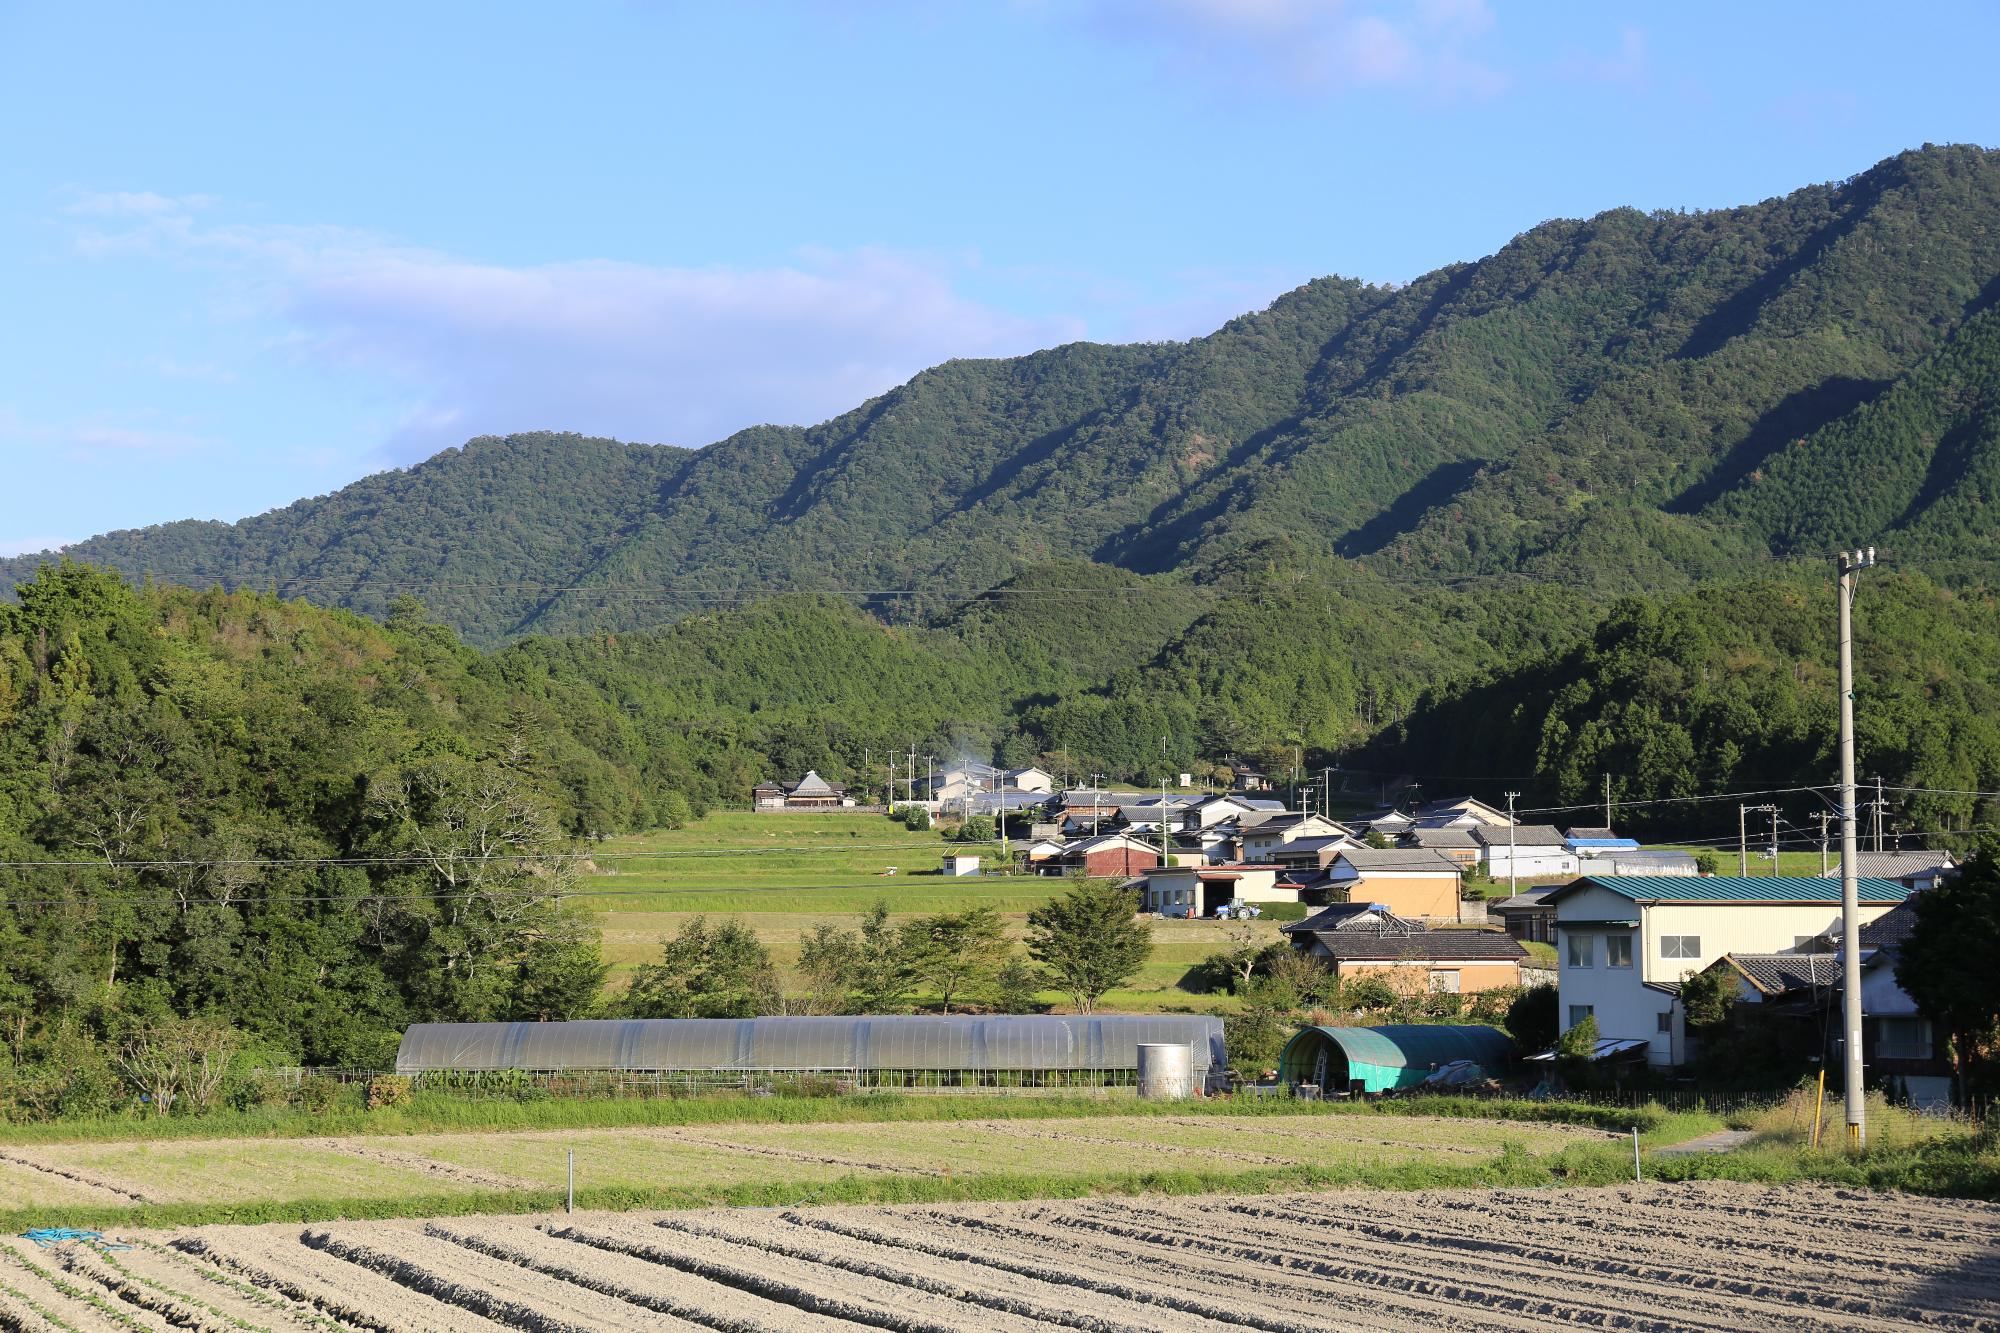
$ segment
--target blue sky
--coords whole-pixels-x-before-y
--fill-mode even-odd
[[[1394,281],[1493,250],[1535,222],[1609,208],[1726,206],[1849,174],[1922,141],[2000,142],[1989,66],[2000,6],[1962,5],[1501,3],[1489,0],[995,0],[991,3],[198,5],[0,2],[0,460],[0,554],[181,517],[236,519],[417,459],[476,434],[548,428],[699,445],[756,421],[817,421],[948,357],[1009,354],[1070,339],[1187,338],[1327,272]]]

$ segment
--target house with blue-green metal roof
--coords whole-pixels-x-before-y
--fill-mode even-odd
[[[1664,1067],[1686,1063],[1685,1021],[1678,1000],[1680,981],[1729,953],[1778,954],[1813,949],[1840,921],[1841,881],[1817,877],[1624,876],[1585,876],[1549,893],[1542,901],[1555,909],[1560,1019],[1565,1028],[1594,1017],[1601,1038],[1647,1042],[1647,1062]],[[1863,925],[1890,911],[1912,891],[1890,879],[1864,878],[1857,882]]]

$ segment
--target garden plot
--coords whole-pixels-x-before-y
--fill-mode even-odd
[[[995,1205],[752,1209],[193,1229],[176,1235],[134,1236],[138,1249],[105,1254],[74,1245],[47,1252],[0,1241],[0,1326],[34,1329],[301,1329],[446,1330],[699,1329],[813,1333],[839,1326],[944,1332],[1062,1327],[1093,1330],[1539,1329],[1566,1325],[1636,1329],[1788,1330],[2000,1327],[2000,1206],[1813,1187],[1709,1183],[1588,1190],[1381,1192],[1066,1201]]]
[[[405,1197],[490,1189],[494,1186],[421,1169],[421,1165],[379,1160],[367,1154],[379,1141],[368,1139],[353,1140],[362,1152],[345,1151],[345,1140],[317,1142],[248,1139],[40,1146],[33,1150],[36,1162],[112,1188],[135,1200],[155,1202],[232,1202],[277,1199],[344,1199]],[[26,1202],[29,1206],[54,1202],[48,1195],[34,1194]]]

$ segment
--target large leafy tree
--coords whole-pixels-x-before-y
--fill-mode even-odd
[[[742,1018],[777,1012],[780,1000],[777,975],[768,951],[740,918],[727,918],[711,927],[704,915],[689,920],[675,937],[663,946],[660,963],[638,967],[621,1006],[625,1013],[639,1018]]]
[[[1065,894],[1029,913],[1028,953],[1046,971],[1055,985],[1069,995],[1079,1013],[1091,1013],[1105,993],[1135,977],[1151,953],[1151,935],[1146,925],[1137,918],[1134,894],[1109,880],[1085,880]]]
[[[1993,1043],[2000,1030],[2000,882],[2000,861],[1990,851],[1974,857],[1955,875],[1912,898],[1915,919],[1908,940],[1899,947],[1895,970],[1897,982],[1948,1036],[1962,1096],[1969,1090],[1974,1060]]]

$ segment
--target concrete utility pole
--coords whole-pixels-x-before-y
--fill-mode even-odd
[[[1747,837],[1747,814],[1751,812],[1772,812],[1774,819],[1774,856],[1775,854],[1775,815],[1776,807],[1772,805],[1749,806],[1739,804],[1739,876],[1748,878]]]
[[[1773,805],[1767,808],[1771,818],[1771,852],[1773,863],[1773,877],[1780,876],[1779,846],[1779,816],[1777,807]]]
[[[1517,894],[1517,860],[1516,855],[1518,823],[1514,815],[1514,803],[1520,793],[1515,791],[1507,791],[1506,796],[1509,825],[1509,882],[1510,896]]]
[[[1879,772],[1876,776],[1876,851],[1882,851],[1882,825],[1888,824],[1888,801],[1882,800],[1882,776]]]
[[[1820,838],[1819,842],[1820,858],[1820,872],[1823,877],[1827,874],[1830,868],[1829,863],[1828,823],[1831,816],[1829,812],[1823,810],[1817,813],[1820,823]]]
[[[1604,806],[1604,826],[1608,832],[1612,827],[1611,775],[1607,772],[1603,774]]]
[[[1857,1152],[1865,1143],[1865,1111],[1861,977],[1859,939],[1860,927],[1857,878],[1854,692],[1852,649],[1852,603],[1859,572],[1876,564],[1874,548],[1842,553],[1837,557],[1837,583],[1840,715],[1840,762],[1844,1095],[1848,1146]]]

